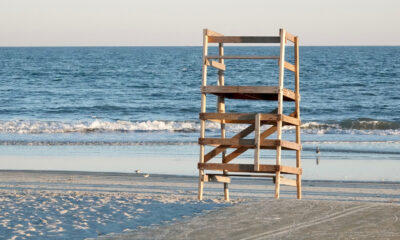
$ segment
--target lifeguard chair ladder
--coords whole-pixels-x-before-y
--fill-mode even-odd
[[[275,183],[275,198],[279,198],[281,184],[297,187],[297,198],[301,200],[301,178],[302,170],[301,165],[300,114],[299,69],[299,38],[280,28],[279,36],[226,36],[204,28],[203,35],[203,62],[201,96],[201,111],[199,115],[201,126],[199,142],[200,146],[200,157],[198,165],[199,173],[198,199],[202,200],[204,182],[224,182],[224,190],[225,200],[229,201],[229,195],[228,184],[231,176],[256,177],[271,177]],[[224,86],[225,59],[266,59],[279,60],[279,77],[277,86]],[[280,43],[280,56],[224,56],[224,43]],[[277,101],[277,111],[269,113],[225,113],[225,98],[233,99],[262,100]],[[206,121],[214,121],[220,123],[221,134],[220,138],[205,138]],[[269,149],[276,150],[276,165],[260,164],[260,149]],[[296,151],[296,166],[281,165],[281,150],[291,150]],[[249,149],[254,149],[254,164],[231,163],[234,159]],[[282,125],[294,125],[296,130],[296,142],[291,142],[282,139]],[[225,124],[249,124],[249,126],[235,135],[231,138],[226,138]],[[218,69],[218,84],[211,86],[207,85],[207,70],[208,66]],[[217,112],[206,112],[206,98],[207,94],[217,95]],[[284,87],[284,69],[294,72],[294,91]],[[285,61],[285,46],[288,40],[294,44],[294,64]],[[283,101],[295,101],[295,111],[288,115],[283,115]],[[215,56],[208,55],[208,43],[217,43],[219,48],[219,54]],[[223,162],[214,163],[209,162],[221,153]],[[216,147],[205,154],[205,145]],[[261,132],[261,125],[271,125],[267,130]],[[249,139],[244,138],[254,131],[254,139]],[[296,179],[284,178],[287,174],[296,176]],[[276,139],[265,139],[275,133],[276,131]],[[206,171],[221,171],[221,173],[206,173]],[[231,172],[238,173],[247,173],[247,175],[239,174],[230,174]],[[235,149],[228,154],[227,149]]]

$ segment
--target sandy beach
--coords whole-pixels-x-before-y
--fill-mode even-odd
[[[195,217],[189,220],[169,225],[143,229],[128,233],[104,237],[99,239],[240,239],[245,240],[268,239],[383,239],[399,239],[400,235],[400,204],[386,204],[351,202],[311,200],[298,201],[285,199],[286,200],[262,200],[256,203],[249,203],[241,204],[214,211],[207,215]]]
[[[83,239],[87,238],[118,239],[213,239],[219,238],[242,239],[263,239],[270,235],[277,239],[366,239],[377,236],[381,239],[400,239],[400,183],[388,182],[349,182],[327,181],[304,181],[304,200],[300,201],[293,199],[295,195],[293,187],[283,187],[281,200],[273,199],[273,185],[269,180],[255,179],[234,179],[230,185],[232,202],[227,203],[223,201],[222,184],[206,183],[204,201],[197,201],[197,177],[162,175],[147,175],[143,173],[107,173],[51,171],[1,171],[0,178],[0,239]],[[230,219],[228,223],[224,224],[225,219]]]

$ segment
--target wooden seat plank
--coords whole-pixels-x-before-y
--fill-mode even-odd
[[[242,164],[222,163],[198,163],[198,168],[204,170],[208,170],[221,171],[225,170],[229,172],[260,173],[276,173],[274,172],[279,171],[283,174],[301,174],[303,169],[294,167],[289,166],[277,165],[259,164],[259,171],[254,171],[254,164]]]
[[[211,43],[280,43],[280,37],[278,36],[209,36],[208,38],[208,42]]]
[[[213,94],[222,97],[233,99],[238,99],[259,100],[277,100],[279,92],[279,87],[275,86],[203,86],[201,89],[202,93]],[[287,88],[282,89],[283,93],[283,101],[295,101],[295,93]]]

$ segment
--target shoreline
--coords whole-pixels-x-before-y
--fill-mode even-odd
[[[152,174],[163,174],[185,176],[198,176],[197,168],[199,149],[197,145],[181,146],[163,146],[156,145],[152,146],[0,146],[0,157],[2,161],[2,169],[24,170],[62,170],[89,172],[134,172],[137,168]],[[400,167],[398,155],[382,154],[334,153],[324,152],[322,147],[320,157],[311,151],[302,154],[303,180],[338,180],[353,181],[400,182]],[[261,155],[262,161],[267,164],[274,164],[274,157],[271,153],[266,151],[265,155]],[[244,153],[240,161],[244,163],[253,163],[252,152]],[[289,151],[283,158],[286,163],[291,165],[295,156]],[[346,145],[347,149],[353,147]],[[398,148],[398,144],[393,147]]]
[[[33,169],[35,170],[27,169],[0,169],[0,174],[4,172],[26,173],[30,173],[32,174],[36,173],[59,174],[78,174],[97,175],[101,174],[108,175],[123,176],[127,176],[136,175],[136,172],[131,172],[125,171],[127,172],[111,171],[95,171],[63,170],[47,170]],[[302,179],[302,183],[338,183],[361,184],[368,184],[372,183],[377,184],[400,184],[400,181],[396,181],[384,180],[380,181],[366,180],[326,180],[306,179]],[[193,178],[197,180],[198,176],[194,175],[176,174],[165,174],[148,172],[153,176],[164,177],[189,178]],[[235,180],[240,179],[245,179],[249,180],[250,179],[256,181],[262,181],[264,180],[259,178],[243,177],[230,177]],[[142,174],[147,173],[146,171]]]

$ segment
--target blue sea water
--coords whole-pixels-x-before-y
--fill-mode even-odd
[[[190,152],[196,162],[198,151],[194,152],[199,134],[198,113],[200,109],[201,60],[202,47],[26,47],[22,48],[0,48],[0,144],[9,157],[22,149],[34,150],[34,146],[50,147],[56,146],[135,146],[174,146]],[[302,136],[305,158],[314,158],[315,147],[319,146],[325,159],[363,159],[400,160],[400,47],[300,47],[300,77]],[[277,60],[226,60],[227,70],[225,76],[225,85],[276,85],[278,77]],[[227,112],[272,111],[276,106],[275,102],[227,100]],[[278,55],[278,47],[226,47],[225,55]],[[293,89],[294,75],[285,71],[285,87]],[[218,125],[210,123],[206,135],[218,135]],[[217,72],[210,68],[208,84],[216,84]],[[207,111],[215,111],[215,97],[210,96]],[[285,127],[284,136],[293,139],[293,129]],[[228,136],[244,126],[228,126]],[[287,47],[288,62],[293,58],[293,48]],[[293,111],[293,104],[285,104],[288,113]],[[1,168],[10,166],[3,162]],[[211,53],[218,50],[212,47]]]

